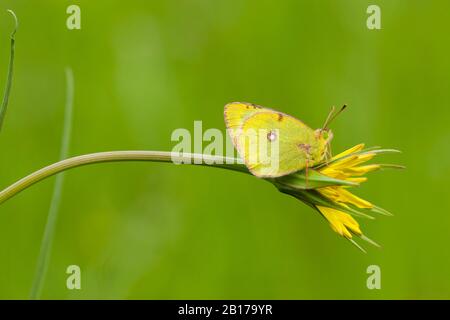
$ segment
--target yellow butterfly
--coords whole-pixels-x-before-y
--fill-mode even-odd
[[[257,177],[272,178],[283,176],[315,165],[325,160],[331,155],[330,144],[333,137],[332,131],[326,127],[346,106],[344,105],[341,110],[334,114],[334,107],[326,119],[323,128],[313,130],[301,121],[284,113],[250,103],[240,102],[233,102],[226,105],[224,109],[224,116],[227,129],[234,145],[250,172]]]

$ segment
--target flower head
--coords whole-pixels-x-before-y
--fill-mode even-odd
[[[333,157],[327,161],[316,166],[307,173],[303,171],[288,176],[277,178],[272,181],[280,191],[291,195],[301,200],[316,210],[327,220],[334,231],[350,241],[364,251],[352,238],[356,236],[374,245],[379,246],[374,242],[365,236],[354,216],[373,219],[372,213],[391,215],[390,213],[357,196],[349,191],[349,188],[359,185],[367,180],[365,174],[385,167],[402,168],[401,166],[381,164],[364,164],[380,153],[398,152],[398,150],[374,148],[365,149],[363,144],[359,144]]]

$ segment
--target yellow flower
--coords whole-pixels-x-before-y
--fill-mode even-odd
[[[387,164],[364,164],[379,154],[399,151],[391,149],[372,148],[364,149],[364,144],[359,144],[312,168],[307,172],[303,171],[271,180],[280,191],[293,196],[319,211],[323,217],[327,220],[334,231],[351,242],[363,251],[365,250],[352,239],[354,235],[376,246],[377,244],[364,235],[358,223],[353,216],[367,217],[373,219],[372,213],[391,215],[390,213],[357,196],[350,192],[349,188],[359,185],[367,180],[364,174],[383,168],[404,168],[400,166]]]
[[[341,153],[330,159],[328,163],[318,169],[319,172],[331,178],[357,183],[361,183],[368,180],[363,175],[367,173],[381,168],[379,164],[361,165],[376,156],[376,152],[365,151],[361,152],[364,148],[364,144],[359,144]],[[358,223],[353,217],[346,213],[337,209],[324,206],[316,206],[319,211],[328,221],[332,229],[340,235],[350,240],[352,239],[352,235],[356,235],[369,241],[368,237],[364,237]],[[334,185],[316,189],[319,193],[336,204],[347,209],[352,205],[361,209],[373,209],[374,205],[348,191],[349,186],[344,186]]]
[[[367,178],[361,176],[367,173],[379,169],[381,165],[374,164],[361,166],[359,165],[371,159],[375,156],[375,153],[369,153],[358,154],[359,151],[363,150],[365,144],[359,144],[339,154],[331,159],[330,163],[319,170],[319,172],[332,178],[359,183],[365,182]],[[319,188],[318,191],[323,195],[331,200],[344,206],[351,204],[359,208],[370,208],[374,207],[371,203],[358,197],[347,190],[347,187],[341,186],[328,186],[330,187]]]

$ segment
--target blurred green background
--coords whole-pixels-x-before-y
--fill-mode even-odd
[[[333,124],[335,152],[359,143],[402,149],[402,155],[385,156],[382,161],[405,164],[408,170],[377,172],[355,193],[393,212],[395,217],[381,217],[374,221],[359,220],[365,232],[384,246],[381,250],[369,247],[366,256],[335,234],[318,214],[294,198],[279,193],[272,185],[248,175],[210,168],[148,163],[126,163],[104,164],[74,169],[66,174],[61,208],[43,298],[74,299],[88,298],[187,299],[253,298],[258,299],[369,299],[450,298],[450,222],[448,192],[449,165],[450,67],[449,21],[450,1],[389,1],[319,0],[302,1],[184,0],[161,1],[0,1],[0,89],[5,85],[12,19],[4,10],[13,8],[20,20],[14,83],[5,124],[0,136],[0,176],[2,188],[40,167],[58,160],[65,98],[65,66],[72,67],[75,78],[74,119],[70,155],[125,149],[172,150],[171,133],[175,128],[193,128],[193,120],[203,120],[203,127],[224,129],[223,106],[230,101],[248,101],[275,108],[298,117],[314,128],[319,128],[332,105],[350,104],[350,109]],[[31,287],[54,182],[53,177],[29,189],[0,206],[0,298],[27,298]],[[81,266],[82,290],[66,290],[66,267],[72,264]],[[381,266],[382,290],[366,289],[366,267],[373,264]],[[72,3],[81,6],[81,30],[66,29],[66,7]],[[381,6],[382,30],[367,30],[368,4]]]

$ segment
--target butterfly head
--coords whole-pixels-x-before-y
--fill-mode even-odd
[[[319,157],[321,160],[325,158],[329,153],[330,155],[331,142],[333,138],[333,133],[330,129],[326,129],[320,128],[315,130],[315,135],[318,142],[320,153]]]
[[[320,128],[315,130],[315,135],[317,139],[325,144],[326,144],[330,143],[333,138],[333,133],[330,128],[329,130],[328,128],[326,129]]]
[[[335,112],[335,107],[333,106],[325,121],[324,125],[319,129],[315,130],[316,139],[318,140],[320,153],[319,158],[323,159],[331,156],[331,141],[333,138],[333,134],[329,126],[332,121],[347,107],[344,104],[341,109]]]

